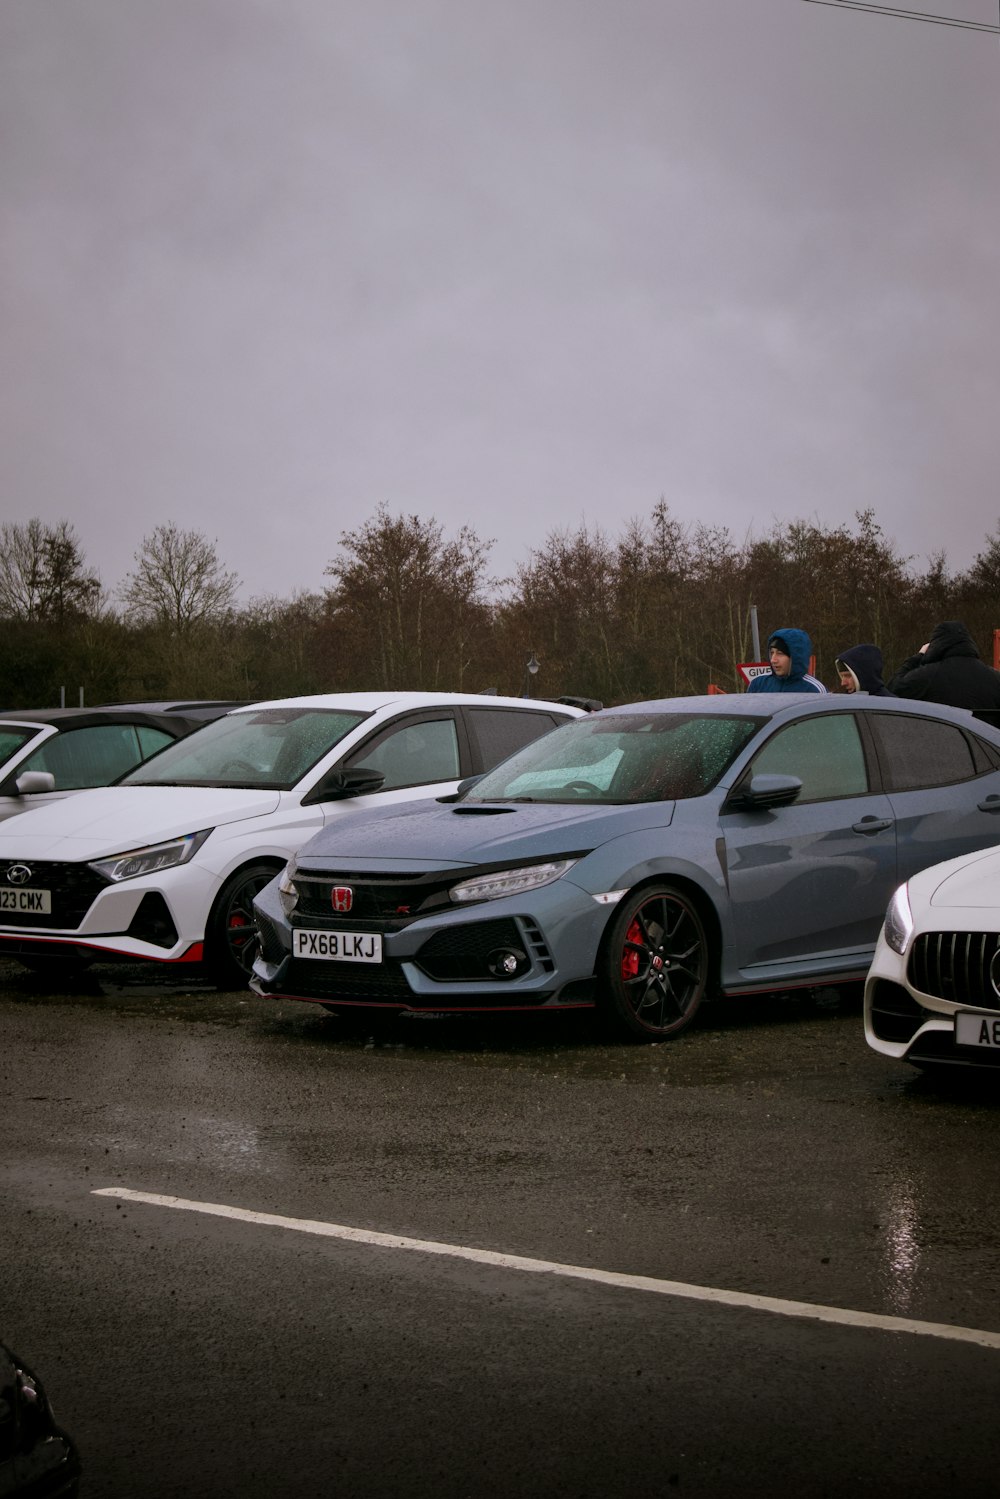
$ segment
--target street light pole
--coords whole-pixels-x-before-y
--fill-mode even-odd
[[[531,697],[531,680],[538,672],[540,663],[534,651],[532,649],[528,654],[526,660],[523,695],[526,699]]]

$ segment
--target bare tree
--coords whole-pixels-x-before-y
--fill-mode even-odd
[[[101,586],[97,575],[86,571],[82,548],[72,525],[65,520],[48,527],[37,517],[24,524],[6,523],[0,527],[0,616],[9,619],[63,623],[68,619],[93,614],[100,604]]]
[[[135,556],[136,568],[127,575],[120,594],[132,621],[161,625],[177,638],[187,637],[196,626],[220,620],[232,608],[240,581],[238,575],[224,571],[217,555],[216,544],[197,532],[180,530],[174,523],[158,526],[144,541]]]
[[[334,582],[327,594],[328,619],[358,677],[369,685],[434,689],[446,685],[461,691],[474,661],[482,669],[483,645],[489,629],[490,609],[484,595],[487,559],[492,542],[481,539],[471,527],[462,526],[453,540],[446,540],[440,523],[414,515],[394,516],[381,504],[374,517],[360,527],[339,537],[342,554],[325,569]]]

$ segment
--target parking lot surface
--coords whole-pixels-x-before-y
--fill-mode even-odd
[[[862,1039],[859,993],[787,995],[707,1006],[693,1030],[660,1046],[611,1045],[586,1015],[348,1025],[312,1008],[104,967],[59,986],[5,964],[1,972],[0,1335],[36,1365],[84,1457],[84,1495],[306,1495],[891,1494],[996,1494],[1000,1381],[1000,1194],[994,1160],[1000,1088],[964,1076],[945,1086],[871,1054]]]

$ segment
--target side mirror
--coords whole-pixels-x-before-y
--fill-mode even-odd
[[[40,771],[27,771],[16,778],[15,783],[17,794],[21,796],[51,792],[56,789],[55,778],[52,773]]]
[[[802,781],[793,776],[772,774],[760,774],[752,777],[748,784],[734,792],[731,805],[735,808],[746,810],[765,810],[790,804],[797,799],[802,789]]]
[[[336,770],[329,773],[320,783],[304,800],[304,804],[347,798],[377,791],[383,786],[385,778],[384,773],[362,766]]]
[[[435,799],[438,803],[452,803],[458,801],[484,777],[485,772],[467,777],[460,781],[453,792],[443,795]]]

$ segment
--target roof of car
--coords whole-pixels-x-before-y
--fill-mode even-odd
[[[241,700],[172,700],[149,702],[114,702],[97,704],[94,708],[124,710],[141,710],[200,718],[217,717],[233,709],[250,705],[255,700],[243,699]]]
[[[876,697],[864,693],[844,694],[787,693],[776,694],[754,693],[735,693],[671,698],[638,702],[607,708],[597,717],[617,714],[688,713],[766,718],[807,708],[815,712],[899,712],[963,723],[968,727],[978,729],[986,722],[986,714],[973,715],[972,711],[930,702],[892,697]]]
[[[298,707],[322,709],[342,709],[370,713],[384,708],[413,709],[458,705],[489,707],[502,706],[555,712],[563,716],[578,716],[582,709],[550,700],[482,694],[386,690],[381,692],[365,691],[311,695],[256,702],[236,711]]]
[[[178,712],[152,711],[146,708],[122,705],[97,708],[61,708],[0,711],[0,721],[28,724],[48,725],[58,729],[69,726],[82,728],[102,726],[119,722],[124,718],[129,722],[168,730],[176,734],[179,727],[186,726],[192,728],[201,724],[204,720]]]

